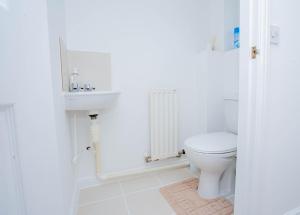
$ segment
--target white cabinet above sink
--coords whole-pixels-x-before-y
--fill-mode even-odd
[[[99,110],[109,108],[116,100],[120,93],[119,91],[93,91],[89,92],[66,92],[64,93],[65,105],[65,109],[68,111],[82,111]]]

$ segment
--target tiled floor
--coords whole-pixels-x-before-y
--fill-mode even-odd
[[[78,215],[175,215],[175,213],[160,193],[159,188],[163,186],[189,178],[194,177],[190,171],[186,168],[163,171],[155,173],[147,174],[139,176],[131,177],[114,182],[81,190],[79,202],[80,205]]]

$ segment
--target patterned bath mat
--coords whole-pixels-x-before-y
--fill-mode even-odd
[[[223,198],[218,198],[211,200],[207,200],[200,197],[197,192],[198,179],[193,178],[184,181],[163,187],[160,190],[161,193],[175,211],[177,215],[233,215],[233,205],[227,200]]]

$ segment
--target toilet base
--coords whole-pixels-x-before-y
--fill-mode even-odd
[[[220,174],[215,174],[204,172],[202,171],[200,176],[198,188],[198,194],[202,197],[206,199],[213,199],[219,197],[219,184]]]
[[[236,164],[235,160],[233,160],[229,167],[223,172],[219,173],[218,172],[210,173],[212,172],[201,171],[201,174],[199,178],[198,193],[200,196],[206,199],[213,199],[222,196],[232,195],[234,193],[235,187],[235,170]]]

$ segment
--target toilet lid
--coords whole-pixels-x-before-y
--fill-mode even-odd
[[[216,154],[227,153],[231,152],[236,151],[237,145],[237,135],[227,132],[214,132],[216,133],[201,134],[187,139],[185,143],[186,147],[198,152],[210,154]]]

